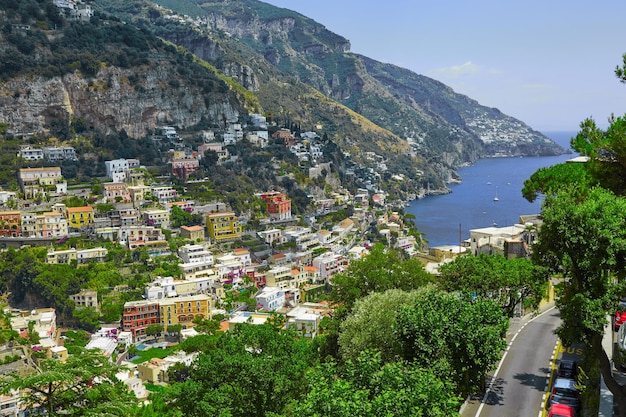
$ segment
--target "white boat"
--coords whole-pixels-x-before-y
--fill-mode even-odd
[[[498,200],[499,202],[499,199],[497,195],[497,189],[496,187],[495,197],[494,195],[493,201],[497,202]]]

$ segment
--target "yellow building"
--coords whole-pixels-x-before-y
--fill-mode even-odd
[[[79,229],[93,225],[94,221],[94,212],[93,207],[89,206],[85,206],[81,207],[69,207],[66,209],[68,218],[68,226],[74,228]]]
[[[159,305],[161,324],[166,332],[169,326],[179,324],[184,329],[194,327],[192,322],[195,317],[199,316],[205,319],[210,319],[212,307],[211,298],[205,294],[199,294],[191,296],[166,298],[159,301]]]
[[[216,213],[207,214],[207,230],[210,238],[217,242],[237,239],[241,237],[242,228],[234,212],[220,212]]]

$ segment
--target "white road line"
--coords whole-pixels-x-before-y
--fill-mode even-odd
[[[491,390],[503,363],[508,353],[510,347],[518,335],[524,328],[527,324],[531,322],[549,312],[555,308],[551,306],[551,308],[540,314],[536,316],[531,319],[521,327],[514,335],[508,345],[506,350],[503,355],[499,363],[497,368],[492,377],[486,392],[476,413],[474,417],[479,417],[485,404],[489,394]]]

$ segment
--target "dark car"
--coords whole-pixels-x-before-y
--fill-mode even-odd
[[[555,404],[562,404],[569,405],[578,410],[580,410],[582,404],[579,391],[574,380],[563,378],[556,378],[552,386],[547,403],[548,408]]]
[[[576,381],[578,376],[578,365],[576,361],[566,359],[562,359],[559,363],[557,371],[557,377],[560,378],[572,379],[572,380]]]

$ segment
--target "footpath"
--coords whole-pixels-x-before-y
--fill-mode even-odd
[[[617,369],[613,364],[612,356],[614,351],[614,346],[616,342],[617,333],[613,331],[612,320],[611,322],[612,317],[609,317],[608,323],[605,327],[603,342],[604,349],[610,359],[612,372],[617,381],[622,385],[626,385],[626,373]],[[601,379],[600,396],[600,400],[598,417],[612,417],[617,416],[616,405],[613,400],[613,395],[606,386],[602,377]]]

